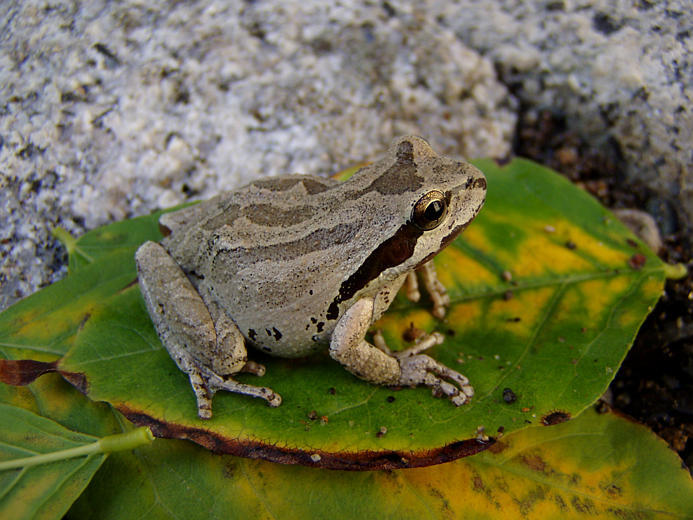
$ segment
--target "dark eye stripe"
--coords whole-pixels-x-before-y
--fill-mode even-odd
[[[339,311],[338,304],[348,300],[387,269],[401,264],[413,255],[417,242],[423,231],[409,224],[405,224],[398,229],[392,237],[385,241],[369,255],[357,270],[346,280],[341,285],[338,294],[330,305],[326,317],[330,320],[338,319]]]

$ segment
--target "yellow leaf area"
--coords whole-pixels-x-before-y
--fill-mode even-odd
[[[643,428],[613,416],[601,417],[592,408],[575,420],[549,428],[531,428],[502,439],[489,451],[442,468],[431,467],[419,470],[406,470],[408,481],[418,488],[436,490],[446,498],[445,502],[451,511],[464,512],[465,518],[524,518],[683,518],[693,511],[693,486],[688,473],[678,466],[679,459],[665,447],[665,443]]]
[[[388,344],[395,349],[405,348],[417,329],[427,332],[438,330],[446,335],[445,343],[430,350],[431,356],[467,375],[476,390],[472,405],[487,410],[477,419],[490,435],[499,427],[516,429],[523,424],[535,423],[545,415],[557,411],[572,414],[578,413],[604,391],[617,370],[636,331],[662,291],[664,265],[605,210],[596,207],[596,202],[580,192],[573,197],[572,222],[552,203],[526,201],[537,195],[529,189],[526,197],[512,192],[497,194],[463,236],[434,258],[438,276],[450,293],[451,303],[444,321],[438,321],[400,296],[385,316],[374,325],[383,332]],[[490,183],[501,174],[496,171],[487,173]],[[550,177],[548,184],[566,182]],[[505,202],[501,210],[497,205],[500,198]]]
[[[464,240],[471,248],[489,255],[495,264],[507,270],[516,278],[538,278],[586,271],[603,270],[607,268],[626,268],[628,260],[633,253],[622,246],[618,247],[604,242],[603,237],[594,236],[558,215],[545,215],[533,216],[515,212],[511,210],[486,214],[465,233]],[[612,237],[622,243],[622,235]],[[497,230],[503,230],[499,237]]]
[[[300,519],[310,518],[493,519],[527,519],[602,518],[625,519],[689,518],[693,508],[693,482],[678,457],[647,429],[611,414],[601,415],[590,409],[572,421],[556,426],[530,428],[504,437],[492,450],[447,464],[415,469],[362,472],[332,471],[214,455],[182,441],[159,441],[133,454],[113,454],[72,511],[72,517],[129,518],[147,510],[149,518],[169,518],[173,509],[181,519],[215,518]]]
[[[0,338],[0,347],[3,359],[13,359],[29,358],[39,361],[53,361],[69,349],[69,345],[57,346],[56,343],[65,337],[71,335],[89,310],[82,301],[72,300],[69,304],[49,314],[46,310],[38,307],[28,310],[9,323],[8,337],[6,341]],[[46,326],[46,321],[50,321],[50,327]]]

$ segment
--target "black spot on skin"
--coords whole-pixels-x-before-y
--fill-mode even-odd
[[[313,324],[317,323],[317,319],[315,317],[311,317],[310,319]]]
[[[202,274],[197,273],[195,270],[191,270],[191,271],[185,273],[189,276],[192,276],[199,280],[204,280],[205,278],[206,277]]]
[[[273,329],[275,341],[279,341],[282,337],[282,335],[280,331],[275,327],[273,327]]]
[[[324,328],[324,322],[319,322],[318,324],[317,322],[317,327],[316,329],[318,333],[322,332]]]
[[[272,352],[272,349],[270,347],[264,346],[263,345],[262,349],[267,352]]]
[[[326,316],[327,320],[336,320],[339,314],[338,304],[348,300],[386,269],[399,265],[412,256],[418,239],[423,231],[408,223],[400,227],[394,235],[383,243],[369,255],[360,267],[346,280],[341,284],[339,292],[330,305]]]
[[[249,338],[253,341],[255,341],[257,336],[256,331],[253,329],[249,329],[248,332],[248,338]]]
[[[267,335],[271,337],[272,335],[272,331],[269,329],[265,329],[267,334]]]

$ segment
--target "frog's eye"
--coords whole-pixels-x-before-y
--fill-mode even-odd
[[[435,228],[441,223],[447,212],[447,204],[446,199],[443,193],[434,189],[421,197],[414,207],[412,213],[412,221],[420,230],[430,230]]]

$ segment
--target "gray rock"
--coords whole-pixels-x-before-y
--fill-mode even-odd
[[[525,106],[550,108],[565,113],[568,127],[577,132],[596,149],[615,145],[622,158],[626,182],[644,184],[665,200],[673,204],[681,227],[693,232],[693,10],[690,0],[631,0],[484,1],[447,2],[440,0],[427,11],[443,25],[452,28],[462,41],[491,59],[498,67],[502,79]],[[671,231],[670,221],[663,217],[657,219],[665,232]]]
[[[505,157],[511,150],[518,105],[495,71],[526,107],[549,107],[566,112],[568,125],[598,148],[614,142],[621,153],[627,179],[644,181],[664,203],[673,205],[684,223],[693,221],[691,202],[691,83],[691,8],[686,2],[506,1],[354,2],[336,6],[312,0],[238,2],[230,6],[220,2],[92,2],[80,4],[59,0],[48,5],[38,1],[0,3],[0,220],[0,309],[63,275],[64,253],[49,231],[59,225],[76,235],[100,225],[231,188],[258,176],[298,171],[326,175],[378,155],[395,135],[414,132],[428,138],[436,149],[452,155]]]
[[[259,176],[295,171],[327,174],[377,156],[395,136],[405,133],[424,134],[440,152],[479,156],[507,156],[516,119],[514,100],[497,80],[492,63],[463,45],[451,30],[442,28],[430,19],[401,13],[394,15],[378,5],[326,6],[318,2],[239,2],[232,6],[209,2],[183,3],[60,3],[26,2],[0,6],[0,19],[4,20],[0,58],[1,137],[0,166],[3,188],[0,211],[3,222],[0,309],[64,273],[53,269],[57,246],[48,231],[57,224],[77,235],[96,226],[196,198],[204,198]]]

